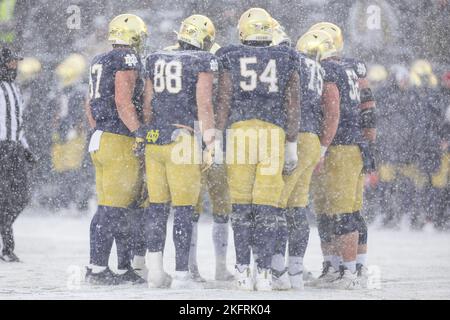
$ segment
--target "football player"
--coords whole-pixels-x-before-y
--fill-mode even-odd
[[[134,136],[140,126],[137,109],[142,98],[143,90],[142,64],[139,57],[147,34],[147,26],[140,17],[130,14],[123,14],[114,18],[109,25],[109,39],[112,43],[113,49],[94,58],[90,66],[90,100],[86,111],[89,122],[95,131],[90,140],[89,149],[95,167],[98,208],[92,220],[90,228],[90,266],[87,271],[86,278],[89,282],[109,285],[129,281],[136,283],[145,282],[131,267],[131,231],[130,224],[131,216],[129,207],[137,196],[139,183],[139,161],[133,154]],[[119,277],[108,268],[108,260],[114,240],[117,246]]]
[[[285,177],[285,184],[280,201],[280,205],[284,210],[287,222],[289,241],[289,264],[288,273],[278,278],[274,277],[274,285],[281,289],[287,289],[291,287],[295,289],[303,289],[303,259],[308,242],[309,234],[309,227],[306,213],[307,209],[310,183],[313,171],[325,154],[327,149],[335,135],[339,119],[339,94],[336,84],[332,82],[323,82],[323,76],[324,72],[318,61],[328,58],[336,52],[332,38],[328,33],[321,31],[310,31],[301,37],[297,43],[300,59],[299,69],[302,76],[300,81],[302,109],[298,142],[298,152],[299,162],[297,167],[291,175]],[[280,250],[273,258],[273,262],[280,261],[278,269],[284,265],[284,251]]]
[[[251,8],[241,15],[238,26],[241,44],[222,47],[217,53],[223,69],[219,78],[218,119],[217,129],[222,130],[228,128],[226,136],[226,155],[227,171],[232,207],[231,219],[234,236],[236,255],[236,271],[235,276],[238,289],[245,290],[272,290],[271,262],[274,250],[278,219],[282,219],[282,213],[278,206],[283,184],[282,172],[291,173],[297,164],[297,141],[299,121],[299,75],[297,71],[298,57],[295,50],[271,45],[273,38],[272,18],[268,12],[260,8]],[[257,268],[254,282],[250,265],[252,250]]]
[[[150,204],[146,210],[147,241],[148,251],[145,263],[149,269],[148,282],[151,287],[191,288],[199,286],[189,275],[189,254],[192,232],[192,221],[199,196],[201,183],[201,169],[199,152],[203,142],[205,157],[208,161],[206,169],[211,162],[214,149],[214,116],[212,104],[214,72],[218,70],[218,61],[209,51],[215,40],[215,27],[209,18],[201,15],[192,15],[182,22],[177,38],[179,49],[172,51],[157,51],[148,57],[146,63],[146,81],[144,104],[144,117],[148,125],[137,139],[137,149],[142,151],[143,144],[147,143],[145,150],[145,162],[147,173],[147,184]],[[173,279],[163,270],[163,256],[169,205],[173,207],[174,215],[173,238],[176,252],[175,275]],[[201,138],[197,137],[197,131],[193,133],[197,120],[202,134]]]
[[[358,60],[340,56],[344,43],[341,28],[329,22],[322,22],[312,26],[309,30],[321,30],[329,33],[339,54],[332,59],[341,67],[337,68],[331,67],[329,73],[331,76],[336,69],[346,70],[336,80],[341,83],[337,83],[340,92],[341,102],[341,119],[335,140],[332,144],[342,146],[346,149],[355,144],[358,148],[363,165],[361,173],[355,181],[349,181],[352,179],[344,179],[348,184],[349,189],[345,192],[346,186],[341,186],[342,196],[355,187],[354,197],[348,199],[350,204],[352,201],[354,205],[348,213],[356,213],[347,217],[352,217],[358,232],[357,265],[358,276],[363,278],[361,283],[365,284],[367,280],[366,266],[367,246],[367,225],[361,213],[364,182],[364,173],[372,173],[375,169],[373,146],[376,136],[376,126],[375,103],[372,92],[366,78],[366,67],[364,63]],[[341,196],[332,192],[326,197],[333,200],[326,200],[333,208],[328,208],[332,211],[342,211],[345,206],[338,208],[340,204],[332,202]],[[344,166],[338,166],[335,170],[335,177],[349,177]],[[334,268],[341,268],[339,264],[342,257],[332,254],[331,262],[334,263]],[[355,153],[355,158],[344,160],[356,164],[359,160]],[[340,85],[348,78],[348,88]],[[348,235],[343,237],[339,236],[340,241],[352,237]],[[356,105],[358,110],[353,110],[351,105]],[[347,264],[351,268],[353,272],[353,265]],[[326,63],[328,67],[334,64]],[[355,173],[358,166],[354,166]],[[341,198],[342,203],[347,201]],[[354,118],[358,113],[358,119]],[[344,209],[350,209],[349,205]],[[324,267],[325,271],[330,269]]]

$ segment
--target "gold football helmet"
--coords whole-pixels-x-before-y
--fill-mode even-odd
[[[332,23],[328,22],[321,22],[313,25],[309,30],[321,30],[326,32],[330,34],[333,40],[335,46],[338,52],[342,52],[344,44],[343,35],[341,29],[336,25]]]
[[[284,29],[279,23],[277,20],[272,18],[273,28],[273,32],[272,45],[274,46],[282,44],[286,44],[290,46],[292,42],[290,38],[287,34]]]
[[[238,27],[239,35],[241,42],[250,41],[268,42],[272,42],[273,36],[273,24],[272,19],[269,13],[265,10],[261,8],[251,8],[242,14],[239,20]]]
[[[433,71],[430,62],[424,59],[419,59],[414,61],[411,67],[410,74],[410,82],[413,86],[420,87],[425,86],[423,87],[433,88],[438,85],[438,80]]]
[[[177,35],[178,41],[182,41],[203,50],[208,51],[210,50],[215,41],[215,27],[212,21],[207,17],[203,15],[191,15],[182,22],[181,25],[180,30]]]
[[[144,21],[139,17],[135,15],[131,14],[121,14],[112,19],[109,25],[109,35],[108,40],[115,44],[124,45],[128,45],[134,48],[138,52],[142,52],[148,33],[147,27]]]
[[[18,80],[19,82],[23,82],[32,79],[41,72],[42,68],[42,66],[39,60],[33,57],[25,57],[24,59],[18,62]]]
[[[70,55],[64,60],[56,67],[56,74],[61,82],[63,87],[69,86],[73,84],[82,78],[87,69],[87,64],[85,58],[80,54],[75,53]]]
[[[296,47],[297,50],[309,56],[318,61],[331,57],[335,56],[338,54],[332,38],[330,34],[324,31],[318,30],[313,30],[305,33],[298,41]]]

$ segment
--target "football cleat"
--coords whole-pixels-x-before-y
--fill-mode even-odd
[[[203,287],[200,282],[194,280],[191,276],[190,272],[188,271],[176,271],[174,276],[170,287],[173,289],[203,289]]]
[[[357,263],[356,266],[357,276],[359,280],[362,289],[363,288],[367,288],[368,286],[368,282],[369,278],[368,273],[368,269],[363,265],[359,263]]]
[[[9,253],[8,253],[0,255],[0,260],[4,261],[5,262],[21,262],[19,258],[12,252],[11,252]]]
[[[287,290],[291,289],[291,284],[289,275],[286,267],[286,269],[281,272],[274,270],[272,270],[272,289],[275,290]]]
[[[316,287],[326,287],[329,282],[337,278],[340,272],[336,270],[332,267],[331,262],[327,261],[326,261],[324,262],[323,263],[323,267],[321,275],[316,279],[312,281],[306,283],[307,286]]]
[[[304,290],[304,279],[303,272],[300,272],[296,274],[289,274],[289,278],[291,286],[292,289],[297,290]]]
[[[206,282],[206,280],[201,276],[199,272],[198,267],[199,266],[195,265],[189,268],[189,273],[192,279],[197,282]]]
[[[146,264],[148,268],[148,275],[147,280],[149,288],[166,288],[170,287],[172,279],[163,269],[163,259],[162,252],[148,252],[146,258]]]
[[[361,288],[359,278],[358,280],[357,272],[353,273],[350,272],[345,266],[341,265],[340,268],[338,277],[330,282],[328,282],[328,288],[338,289],[345,290],[352,290],[359,289]]]
[[[138,284],[142,284],[146,283],[146,280],[139,275],[136,271],[136,270],[130,267],[126,272],[117,276],[121,282],[126,283],[130,283],[135,285]]]
[[[234,275],[237,290],[249,291],[253,291],[254,289],[254,283],[250,267],[248,266],[244,266],[242,272],[239,269],[241,268],[236,267],[235,272],[235,277]]]
[[[272,274],[271,269],[262,269],[258,268],[257,273],[255,279],[255,290],[258,291],[272,291]]]
[[[100,272],[96,273],[93,272],[91,268],[87,267],[87,271],[85,277],[85,281],[91,284],[96,285],[118,285],[122,283],[123,283],[119,276],[112,272],[107,266],[105,270],[104,270]]]

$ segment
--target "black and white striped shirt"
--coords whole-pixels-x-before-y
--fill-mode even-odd
[[[0,81],[0,141],[16,141],[21,143],[26,148],[28,148],[28,144],[25,137],[23,127],[23,117],[24,105],[23,98],[18,87],[12,82]]]

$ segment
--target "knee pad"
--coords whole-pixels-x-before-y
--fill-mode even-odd
[[[368,236],[368,230],[367,225],[364,218],[359,211],[357,213],[353,213],[357,216],[355,217],[357,220],[357,228],[359,235],[358,245],[363,245],[367,244]]]
[[[356,213],[342,213],[344,214],[340,214],[334,215],[333,220],[333,234],[339,236],[345,235],[353,232],[358,231],[358,218]]]
[[[322,243],[328,243],[332,242],[333,230],[332,231],[333,223],[333,219],[329,216],[325,214],[318,214],[317,217],[318,231],[320,239]]]
[[[223,224],[228,223],[229,219],[229,215],[221,215],[214,213],[212,214],[213,218],[213,221],[216,223]]]

